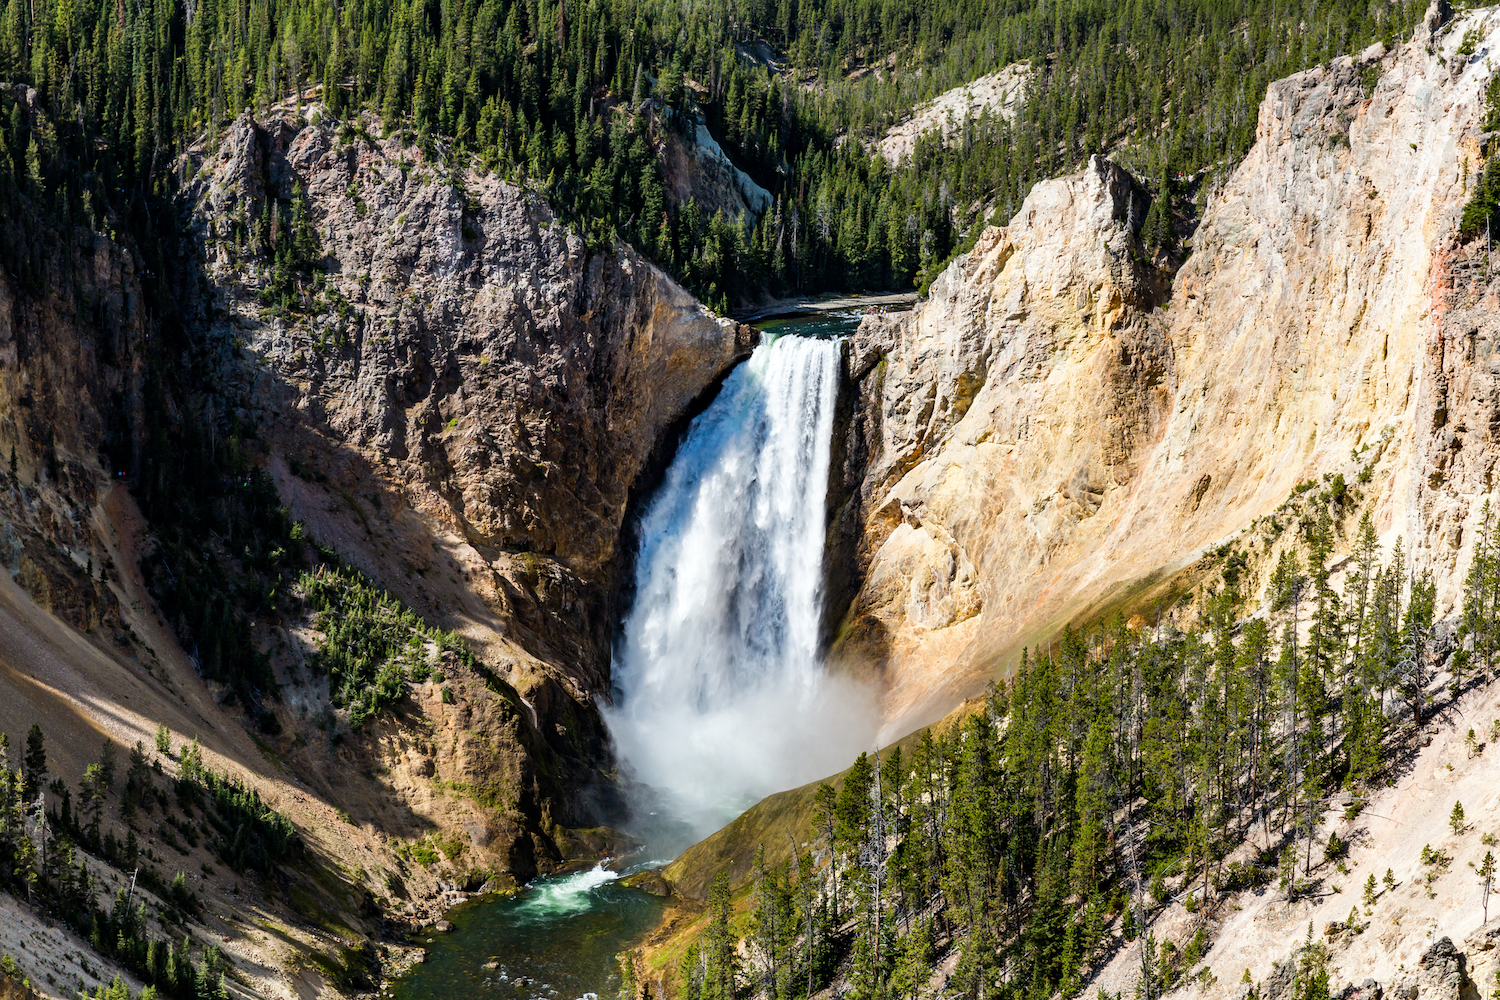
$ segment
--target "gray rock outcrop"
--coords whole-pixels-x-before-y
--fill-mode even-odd
[[[1399,973],[1384,994],[1396,1000],[1479,1000],[1478,989],[1468,975],[1466,956],[1456,948],[1449,937],[1444,936],[1433,942],[1420,958],[1416,968]]]
[[[747,228],[752,227],[758,218],[772,204],[772,196],[733,161],[709,132],[701,118],[696,115],[691,123],[665,128],[661,147],[661,156],[668,197],[677,206],[692,200],[706,218],[721,210],[730,219],[743,219]]]
[[[492,868],[528,877],[540,855],[564,855],[573,841],[563,828],[611,821],[608,743],[592,701],[609,690],[609,637],[628,544],[627,512],[701,396],[754,347],[754,330],[714,316],[653,265],[623,245],[593,246],[554,216],[542,199],[435,145],[423,150],[394,137],[377,140],[360,121],[309,124],[287,113],[262,123],[241,116],[215,148],[196,150],[184,160],[186,221],[202,249],[197,321],[207,338],[239,347],[243,356],[223,369],[226,395],[243,401],[244,419],[265,442],[279,491],[312,537],[437,624],[463,632],[496,678],[519,697],[487,695],[479,677],[454,711],[433,684],[414,693],[430,734],[392,732],[377,757],[404,776],[391,824],[410,826],[407,809],[460,833]],[[284,220],[299,213],[311,221],[319,258],[298,283],[281,280],[275,258],[295,235]],[[323,711],[314,686],[308,696],[287,700],[293,731]],[[441,793],[446,784],[472,790],[463,802]],[[281,668],[289,684],[302,675],[289,658]]]

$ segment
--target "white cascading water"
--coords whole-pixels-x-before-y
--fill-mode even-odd
[[[622,874],[606,867],[607,859],[591,869],[577,872],[563,877],[545,880],[539,884],[533,884],[532,891],[518,904],[511,919],[517,924],[546,923],[587,911],[594,904],[591,895],[594,890],[618,880]]]
[[[760,797],[844,769],[873,736],[873,701],[863,686],[825,674],[819,655],[830,448],[840,369],[838,340],[768,336],[691,425],[641,524],[635,596],[614,661],[616,704],[604,713],[629,776],[651,789],[663,807],[700,837],[716,829]]]

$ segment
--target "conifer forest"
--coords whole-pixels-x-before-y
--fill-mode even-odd
[[[726,308],[771,294],[921,288],[988,223],[1008,220],[1035,181],[1074,169],[1093,154],[1114,153],[1142,179],[1143,242],[1154,251],[1177,253],[1205,193],[1249,150],[1258,106],[1268,81],[1408,33],[1422,11],[1417,0],[1285,3],[1278,0],[1173,0],[1155,3],[865,2],[694,3],[632,2],[274,2],[122,5],[71,0],[10,0],[0,17],[0,78],[35,87],[46,115],[33,118],[7,94],[3,173],[11,202],[29,192],[78,225],[117,217],[146,232],[154,203],[170,191],[175,154],[245,112],[314,99],[358,128],[399,131],[456,164],[469,158],[544,193],[553,206],[595,241],[626,240],[650,255],[706,300]],[[654,148],[665,129],[691,133],[699,122],[775,200],[759,218],[726,218],[687,203],[669,209]],[[929,137],[896,166],[868,146],[913,105],[989,70],[1023,64],[1029,79],[1013,119],[988,114],[964,123],[958,143]],[[291,219],[297,202],[289,190],[278,209]]]

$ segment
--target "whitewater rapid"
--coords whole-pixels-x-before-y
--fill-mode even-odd
[[[557,878],[542,880],[531,887],[532,891],[524,897],[512,916],[516,924],[550,922],[589,910],[594,904],[593,891],[616,881],[622,876],[601,862],[593,868]]]
[[[819,655],[830,452],[840,373],[840,342],[835,339],[767,335],[751,357],[730,375],[713,403],[691,424],[658,492],[642,515],[634,597],[614,659],[615,704],[604,711],[623,765],[631,777],[655,791],[661,806],[703,836],[770,792],[798,785],[845,768],[873,736],[871,698],[862,687],[826,674]]]

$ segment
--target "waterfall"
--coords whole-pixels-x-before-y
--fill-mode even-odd
[[[659,490],[642,515],[633,601],[614,660],[616,704],[604,712],[627,774],[653,791],[662,807],[702,837],[765,795],[840,771],[868,744],[873,732],[872,700],[862,686],[825,674],[819,655],[830,448],[840,369],[840,342],[832,339],[766,336],[753,355],[730,375],[712,404],[690,426]]]

